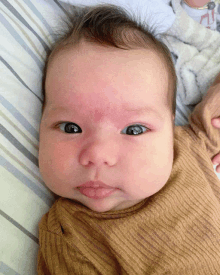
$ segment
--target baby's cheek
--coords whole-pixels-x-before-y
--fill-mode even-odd
[[[68,178],[69,174],[73,173],[74,169],[73,166],[75,162],[74,159],[74,154],[73,150],[70,150],[70,147],[66,145],[62,144],[55,144],[51,142],[52,143],[45,143],[40,147],[39,160],[39,164],[40,172],[42,175],[44,179],[46,184],[48,183],[48,185],[56,184],[56,182],[63,180],[65,181],[65,178]]]
[[[69,175],[68,174],[73,172],[74,167],[73,167],[76,162],[76,158],[77,158],[76,154],[77,154],[76,150],[67,144],[57,144],[57,145],[50,149],[50,157],[49,155],[50,160],[53,164],[54,168],[54,172],[58,172],[61,174]]]

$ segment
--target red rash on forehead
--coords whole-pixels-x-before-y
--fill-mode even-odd
[[[60,99],[62,103],[62,107],[60,104],[55,104],[51,103],[49,110],[51,115],[56,114],[60,116],[62,114],[66,114],[73,117],[82,118],[87,118],[95,123],[97,123],[106,120],[117,122],[121,121],[127,121],[132,118],[137,117],[146,117],[156,119],[157,121],[162,120],[161,114],[153,107],[146,105],[136,105],[129,102],[125,103],[120,103],[120,98],[115,90],[113,90],[109,87],[104,88],[101,93],[94,93],[90,94],[82,93],[73,93],[67,102],[67,105],[63,104],[66,100]]]

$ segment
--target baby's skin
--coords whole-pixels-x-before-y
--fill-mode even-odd
[[[217,154],[217,155],[212,158],[212,162],[214,165],[218,165],[216,167],[216,172],[219,173],[220,173],[220,153]],[[220,129],[220,118],[213,118],[211,122],[214,127]]]
[[[212,162],[214,165],[218,165],[216,167],[216,172],[219,173],[220,173],[220,151],[217,155],[212,158]],[[215,79],[215,80],[210,88],[211,89],[219,89],[219,93],[220,91],[220,72]],[[217,118],[212,118],[211,123],[214,127],[220,129],[220,117],[215,117]]]
[[[167,182],[171,173],[173,162],[173,135],[174,117],[172,113],[172,107],[167,98],[168,88],[168,72],[157,53],[149,49],[140,49],[124,50],[111,47],[106,47],[83,42],[79,47],[63,50],[56,55],[49,64],[45,86],[47,103],[42,117],[40,129],[39,165],[41,175],[47,186],[57,195],[78,201],[94,211],[101,212],[124,209],[132,206],[159,191]],[[108,190],[95,191],[82,189],[81,185],[89,181],[100,181],[107,185],[109,189],[114,189],[113,193],[104,198],[96,199]],[[90,198],[87,194],[91,191]]]
[[[171,174],[173,162],[174,128],[174,116],[167,100],[168,82],[169,84],[168,72],[164,64],[156,53],[149,49],[141,49],[125,50],[82,42],[77,48],[70,48],[60,51],[49,63],[45,85],[46,93],[46,106],[42,116],[40,127],[39,160],[40,172],[46,185],[57,195],[78,201],[92,210],[102,212],[125,209],[134,205],[158,192],[167,182]],[[91,181],[100,181],[108,186],[104,188],[81,188],[83,184]],[[214,118],[211,123],[215,128],[220,128],[220,118]],[[211,160],[218,163],[217,169],[220,173],[220,153]],[[102,195],[110,193],[106,197]]]
[[[197,7],[202,7],[208,3],[210,1],[208,0],[184,0],[189,6],[199,8]]]

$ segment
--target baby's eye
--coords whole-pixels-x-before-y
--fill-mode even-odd
[[[70,122],[59,123],[59,128],[64,132],[69,134],[76,133],[82,133],[82,130],[77,124]],[[128,129],[124,132],[122,131],[123,134],[134,135],[139,135],[145,132],[148,128],[144,126],[138,124],[134,124],[134,125],[129,126],[124,129]]]
[[[134,124],[136,125],[132,125],[127,127],[124,129],[128,128],[127,129],[125,132],[125,134],[132,135],[139,135],[145,132],[146,130],[145,131],[142,129],[145,129],[143,128],[148,129],[147,127],[137,124]],[[122,132],[123,134],[123,131]]]
[[[73,133],[82,133],[82,131],[80,127],[76,124],[71,122],[65,122],[67,123],[63,122],[65,123],[60,123],[59,126],[60,129],[66,133],[70,134]]]

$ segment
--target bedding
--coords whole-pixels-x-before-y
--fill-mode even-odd
[[[1,115],[1,148],[0,159],[1,163],[0,180],[0,274],[15,274],[28,275],[36,274],[38,245],[38,223],[42,215],[48,211],[54,200],[53,194],[45,187],[38,170],[38,156],[39,126],[41,115],[42,98],[41,91],[41,85],[42,71],[45,55],[54,40],[52,28],[56,26],[56,19],[57,15],[65,16],[66,12],[61,3],[53,1],[26,0],[12,1],[2,0],[0,6],[1,26],[0,36],[1,46],[1,73],[0,77],[1,85],[0,97],[1,101],[0,109]]]
[[[53,194],[45,185],[40,175],[38,167],[39,127],[41,116],[42,99],[41,87],[42,71],[46,54],[56,38],[53,29],[59,26],[58,16],[67,18],[69,1],[45,0],[2,0],[0,4],[1,30],[0,34],[1,70],[0,80],[1,84],[0,97],[1,103],[0,107],[1,123],[0,160],[1,164],[0,181],[0,274],[19,275],[37,275],[38,231],[38,223],[43,215],[49,210],[55,199]],[[126,2],[126,8],[130,9],[132,13],[140,14],[140,19],[148,24],[156,24],[156,32],[160,38],[168,29],[172,29],[176,16],[172,8],[168,5],[169,1],[165,0],[147,1],[130,1],[120,0],[116,1],[76,0],[72,4],[92,4],[98,2],[109,2],[123,6]],[[184,119],[182,112],[186,106],[181,105],[181,110],[177,109],[177,118],[176,125],[180,125]],[[148,12],[152,15],[150,21],[146,15]]]
[[[220,35],[219,28],[215,31],[206,28],[191,18],[182,7],[179,0],[172,0],[172,7],[175,13],[176,18],[171,28],[166,33],[162,35],[161,39],[168,47],[175,58],[175,66],[178,79],[177,92],[177,100],[176,98],[177,106],[175,124],[182,125],[188,124],[188,118],[195,106],[200,102],[207,91],[220,71]],[[219,26],[220,20],[220,7],[217,0],[216,1],[216,7],[215,11],[217,14],[217,22]]]

